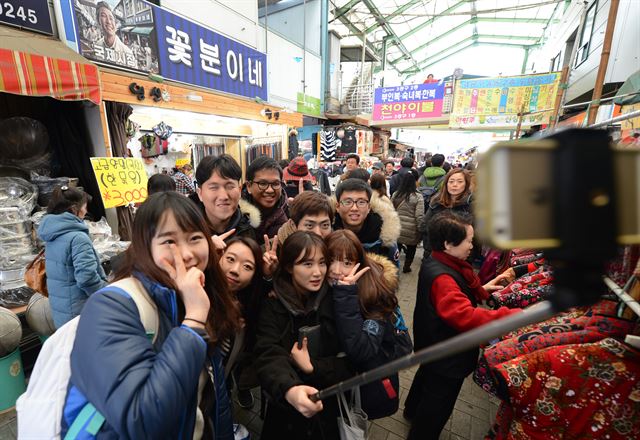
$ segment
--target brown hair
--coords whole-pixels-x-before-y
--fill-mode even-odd
[[[329,265],[329,255],[327,247],[321,237],[315,234],[304,231],[296,231],[285,240],[278,253],[278,259],[279,263],[274,278],[274,282],[281,280],[293,287],[292,273],[293,267],[297,262],[311,257],[318,249],[322,254]],[[302,292],[295,292],[301,299],[304,304],[305,299]]]
[[[442,184],[440,195],[438,201],[443,207],[447,208],[451,208],[456,205],[458,201],[468,197],[471,192],[471,180],[469,172],[463,169],[459,168],[454,168],[447,173]],[[463,193],[459,195],[454,199],[449,193],[447,189],[447,185],[449,180],[453,175],[459,173],[463,174],[465,181],[465,189]]]
[[[317,215],[325,213],[329,216],[331,223],[333,223],[334,217],[334,210],[329,198],[325,194],[314,191],[304,191],[295,197],[289,206],[290,218],[297,226],[305,215]]]
[[[136,272],[140,272],[153,281],[177,291],[177,286],[170,276],[154,262],[152,254],[152,241],[156,234],[158,228],[166,218],[167,213],[172,212],[179,227],[185,231],[197,231],[203,233],[209,246],[208,264],[205,270],[205,290],[211,302],[206,326],[212,344],[219,340],[230,336],[239,328],[240,318],[240,311],[230,292],[225,278],[219,266],[218,257],[210,238],[210,233],[203,216],[195,204],[181,194],[174,192],[164,192],[151,195],[139,208],[135,217],[132,230],[133,239],[126,253],[125,263],[114,275],[116,281],[131,276]],[[176,297],[178,304],[178,318],[183,320],[185,313],[184,305],[177,294]]]
[[[359,270],[366,267],[370,268],[358,281],[358,294],[360,306],[363,316],[367,319],[387,319],[397,309],[398,303],[393,287],[389,285],[384,276],[384,267],[367,256],[358,238],[352,231],[343,229],[331,233],[327,238],[327,246],[331,260],[342,260],[346,259],[360,264]]]
[[[385,176],[377,173],[374,173],[371,177],[369,182],[371,187],[373,191],[377,192],[379,197],[388,197],[387,191],[386,180]]]

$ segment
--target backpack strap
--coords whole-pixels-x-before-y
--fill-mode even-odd
[[[156,340],[159,328],[159,320],[157,307],[140,281],[134,277],[128,277],[113,283],[109,286],[120,288],[130,296],[137,306],[141,321],[145,329],[146,334],[154,344]]]

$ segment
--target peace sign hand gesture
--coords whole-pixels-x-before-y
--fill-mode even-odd
[[[178,248],[175,244],[171,244],[170,247],[173,258],[173,264],[164,257],[160,262],[159,267],[167,273],[175,283],[180,297],[184,303],[186,316],[205,322],[207,318],[210,306],[210,301],[204,289],[205,279],[204,273],[196,267],[192,267],[187,270],[181,254]]]
[[[359,279],[361,277],[368,271],[370,270],[370,267],[366,267],[359,271],[358,270],[360,263],[357,263],[351,271],[349,275],[343,277],[342,279],[338,280],[338,284],[343,285],[355,285]]]
[[[264,235],[265,251],[263,257],[263,273],[266,278],[270,278],[274,274],[278,264],[277,250],[278,244],[278,239],[277,235],[273,237],[273,241],[271,243],[267,234]]]
[[[219,254],[223,253],[227,246],[225,240],[230,236],[235,233],[236,229],[234,228],[222,234],[218,235],[213,235],[211,238],[214,248]]]

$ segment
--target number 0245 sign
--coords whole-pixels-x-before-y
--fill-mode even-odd
[[[138,158],[99,158],[91,158],[92,165],[100,190],[101,195],[105,208],[110,208],[120,206],[124,206],[130,203],[139,203],[144,201],[147,197],[147,177],[142,160]]]

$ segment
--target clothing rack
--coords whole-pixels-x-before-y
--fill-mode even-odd
[[[251,144],[246,149],[246,163],[249,164],[258,157],[263,156],[267,156],[272,158],[277,161],[282,160],[282,142],[281,137],[267,137],[263,138],[254,138]],[[270,138],[273,141],[269,141]]]

